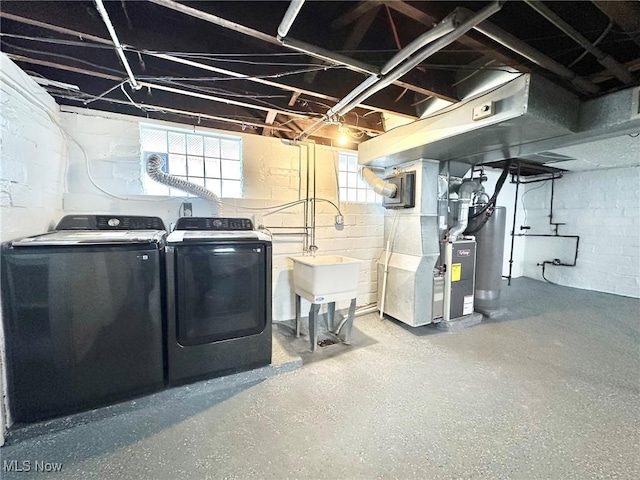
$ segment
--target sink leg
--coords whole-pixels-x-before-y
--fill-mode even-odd
[[[353,324],[355,315],[356,303],[356,298],[353,298],[351,301],[348,313],[348,317],[347,321],[345,325],[345,336],[344,343],[349,344],[351,341],[351,337]]]
[[[309,334],[311,345],[311,351],[315,352],[317,344],[317,327],[316,323],[318,314],[320,308],[320,304],[311,304],[309,315]]]
[[[336,307],[335,302],[330,302],[328,305],[328,326],[327,326],[329,331],[333,331],[335,327],[335,313]]]
[[[295,333],[296,337],[300,337],[301,310],[301,298],[300,296],[296,294],[295,297]]]

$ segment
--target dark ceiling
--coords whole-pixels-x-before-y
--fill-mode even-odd
[[[367,78],[367,74],[333,60],[307,55],[280,44],[276,33],[290,2],[268,1],[174,2],[170,0],[128,1],[105,1],[104,5],[136,79],[146,86],[133,90],[98,9],[93,1],[2,1],[2,51],[33,76],[78,87],[77,89],[55,83],[45,86],[60,104],[112,111],[230,130],[244,130],[258,134],[294,139],[320,119],[329,108]],[[464,95],[463,85],[481,71],[538,72],[586,99],[638,84],[640,64],[640,1],[509,2],[479,26],[500,32],[500,39],[477,28],[428,58],[392,84],[365,100],[356,108],[311,134],[318,142],[331,143],[340,129],[349,133],[354,144],[384,131],[383,114],[391,112],[415,119],[434,97],[456,102]],[[460,6],[477,13],[491,2],[365,1],[306,1],[285,38],[306,43],[376,72],[397,52]],[[581,44],[534,8],[541,5],[584,37],[589,45]]]

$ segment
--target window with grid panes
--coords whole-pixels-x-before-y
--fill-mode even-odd
[[[356,153],[339,152],[338,181],[339,185],[340,201],[366,203],[380,203],[380,196],[375,193],[360,177]]]
[[[242,138],[237,136],[218,135],[200,132],[196,133],[177,129],[169,129],[155,126],[141,125],[140,134],[143,165],[148,155],[155,153],[165,159],[164,172],[207,188],[219,196],[229,198],[242,197]],[[187,196],[186,192],[163,185],[152,180],[148,175],[144,175],[144,194],[155,195]]]

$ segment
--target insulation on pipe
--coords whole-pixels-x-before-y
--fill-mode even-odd
[[[207,200],[212,205],[212,215],[218,215],[220,207],[220,201],[217,195],[209,190],[203,187],[193,183],[165,173],[161,170],[165,160],[156,154],[152,154],[147,157],[146,164],[146,171],[150,178],[157,182],[186,192]]]
[[[361,170],[361,174],[362,178],[377,194],[390,198],[394,198],[397,193],[397,186],[394,184],[385,181],[376,175],[371,169],[367,167],[363,167]]]

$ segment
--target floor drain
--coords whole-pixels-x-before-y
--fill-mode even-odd
[[[338,343],[338,341],[337,340],[327,339],[323,339],[325,340],[318,341],[318,346],[323,347],[324,347]]]

